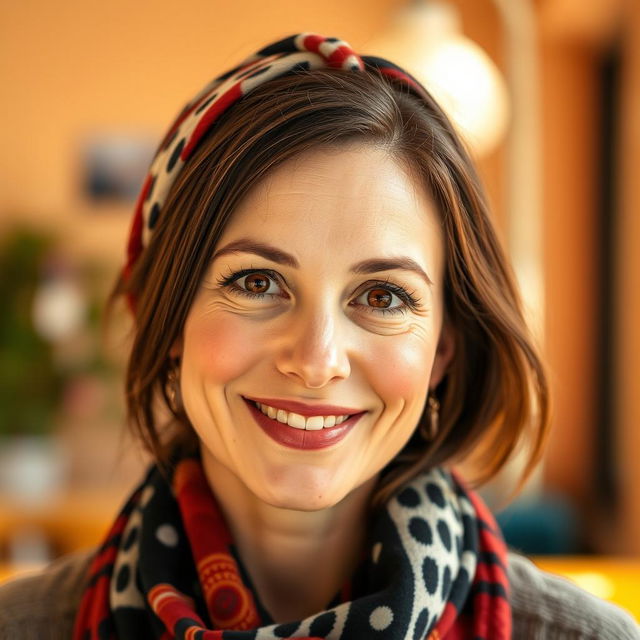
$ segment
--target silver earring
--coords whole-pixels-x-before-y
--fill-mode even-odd
[[[167,376],[167,395],[171,410],[176,414],[180,412],[182,408],[179,380],[179,361],[169,369]]]
[[[440,404],[435,395],[429,392],[427,403],[428,421],[426,425],[421,425],[421,432],[424,438],[429,441],[434,440],[438,432],[439,422],[439,414]]]

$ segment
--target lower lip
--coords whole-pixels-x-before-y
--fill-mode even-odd
[[[290,448],[306,450],[322,449],[333,445],[343,440],[359,420],[366,412],[355,414],[337,426],[315,430],[307,430],[299,429],[289,426],[270,418],[264,414],[250,401],[244,399],[251,413],[258,424],[267,435],[280,444]]]

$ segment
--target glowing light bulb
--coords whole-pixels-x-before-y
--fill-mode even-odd
[[[460,134],[466,140],[474,154],[483,156],[495,148],[505,134],[509,118],[509,104],[507,90],[500,72],[486,53],[475,43],[461,34],[459,16],[452,6],[444,3],[432,1],[412,4],[400,12],[388,30],[366,46],[366,51],[372,55],[385,57],[407,69],[428,89],[450,118]]]

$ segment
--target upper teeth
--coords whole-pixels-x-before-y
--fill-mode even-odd
[[[345,420],[350,417],[349,415],[333,416],[315,416],[305,417],[299,414],[293,412],[289,412],[256,402],[256,406],[267,416],[289,426],[300,429],[313,430],[319,430],[323,428],[332,427],[340,424]]]

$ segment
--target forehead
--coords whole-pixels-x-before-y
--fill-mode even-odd
[[[250,237],[284,247],[299,257],[301,263],[313,255],[330,250],[332,261],[396,254],[408,255],[416,259],[428,259],[433,268],[441,260],[442,244],[439,215],[425,188],[412,177],[404,164],[393,158],[386,150],[372,146],[352,145],[348,147],[311,150],[284,162],[250,190],[235,210],[218,244],[222,246],[239,238]]]

